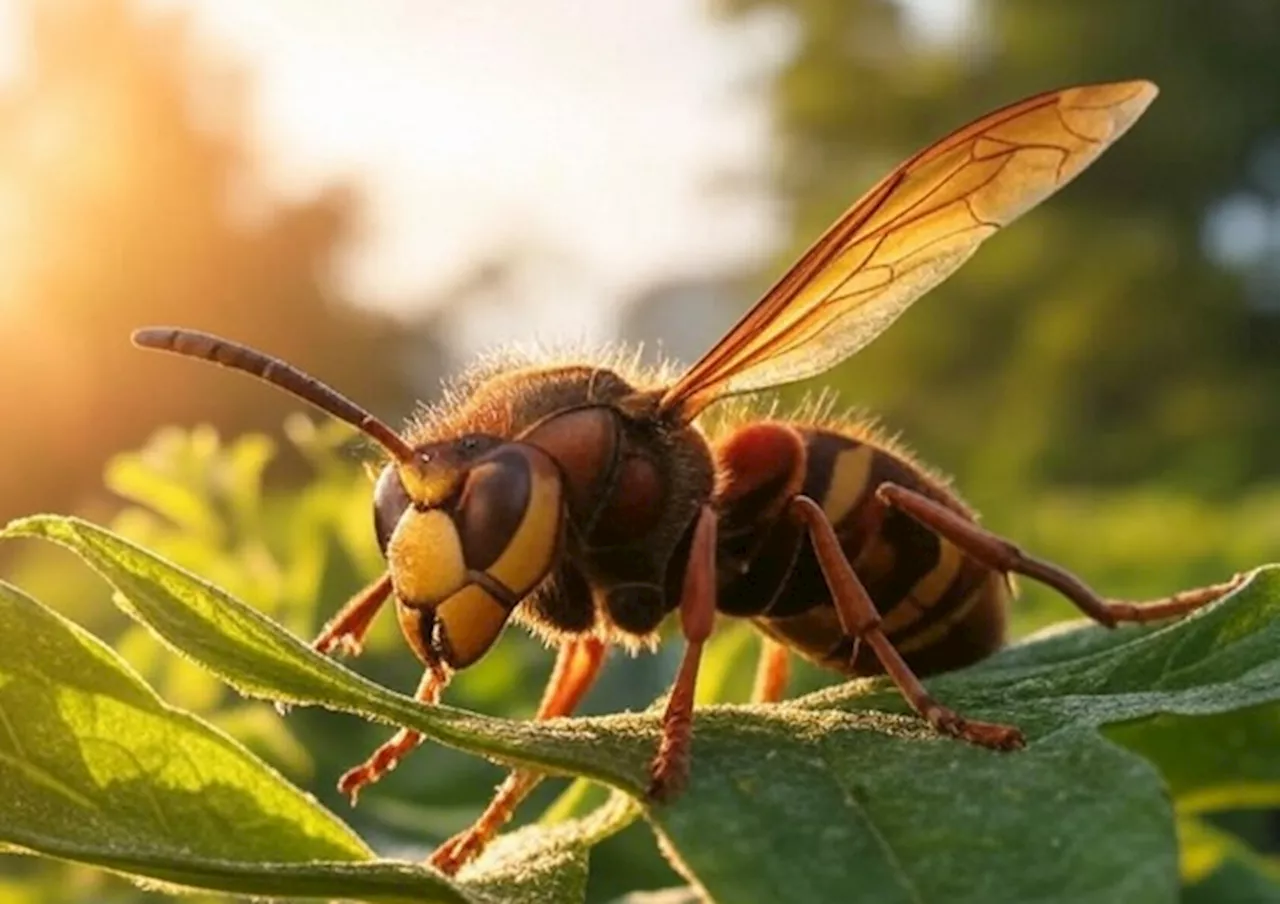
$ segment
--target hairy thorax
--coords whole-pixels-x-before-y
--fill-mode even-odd
[[[567,510],[559,560],[544,582],[520,606],[515,616],[549,639],[591,633],[628,646],[650,643],[658,624],[678,603],[690,528],[699,508],[710,498],[713,482],[711,458],[705,441],[694,427],[665,422],[654,415],[654,390],[641,379],[629,379],[606,367],[571,364],[547,367],[531,366],[502,369],[472,379],[447,394],[443,402],[425,411],[409,433],[415,447],[468,443],[479,450],[504,441],[522,442],[542,449],[556,461],[564,477]]]

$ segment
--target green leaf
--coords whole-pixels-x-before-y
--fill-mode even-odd
[[[909,713],[900,695],[884,681],[851,682],[778,707],[718,706],[698,710],[692,785],[675,803],[646,811],[681,870],[718,901],[1092,901],[1173,902],[1179,895],[1173,807],[1157,767],[1099,734],[1099,727],[1125,722],[1135,738],[1160,715],[1211,716],[1280,701],[1280,572],[1266,569],[1230,598],[1176,623],[1112,631],[1080,626],[1011,649],[977,667],[931,679],[930,692],[967,716],[1019,724],[1032,742],[1025,751],[1003,755],[936,737]],[[317,656],[274,624],[206,584],[91,524],[44,517],[11,524],[8,534],[44,536],[75,549],[127,596],[126,607],[169,643],[247,692],[356,711],[416,729],[440,741],[500,759],[583,775],[640,795],[658,734],[653,712],[524,724],[416,704]]]
[[[613,806],[535,837],[513,838],[455,883],[420,865],[374,859],[372,852],[341,821],[225,735],[192,716],[166,706],[117,655],[87,633],[6,584],[0,582],[0,636],[10,640],[0,664],[0,848],[87,863],[164,885],[256,895],[347,897],[385,901],[518,902],[583,900],[588,846],[629,819],[625,807]]]
[[[655,810],[650,816],[691,874],[723,901],[803,900],[808,901],[1170,901],[1177,890],[1176,839],[1158,775],[1149,765],[1083,730],[1065,731],[1038,741],[1024,752],[1006,756],[930,737],[906,719],[867,719],[839,712],[805,713],[790,709],[772,718],[755,718],[746,732],[718,712],[700,723],[693,789],[673,806]],[[737,815],[731,829],[725,823],[730,811]]]

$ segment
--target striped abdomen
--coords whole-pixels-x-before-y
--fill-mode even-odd
[[[915,490],[970,518],[972,513],[938,481],[902,455],[855,433],[763,422],[742,428],[714,447],[720,474],[717,495],[721,523],[719,609],[726,614],[752,618],[758,627],[816,663],[850,674],[879,673],[878,661],[864,645],[856,661],[849,661],[854,644],[842,629],[809,540],[800,527],[784,514],[787,501],[799,492],[819,502],[834,526],[844,551],[883,619],[883,630],[915,671],[925,673],[959,667],[988,655],[1003,643],[1009,586],[1005,576],[980,564],[902,512],[884,506],[875,498],[875,488],[886,481]]]

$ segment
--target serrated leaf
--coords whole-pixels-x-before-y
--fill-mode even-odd
[[[649,809],[647,815],[687,875],[718,901],[958,902],[1003,900],[1173,902],[1178,898],[1177,855],[1172,806],[1156,767],[1098,734],[1098,727],[1170,713],[1200,717],[1280,701],[1280,574],[1268,569],[1232,596],[1178,623],[1113,631],[1080,627],[1006,651],[977,667],[930,680],[934,695],[970,717],[1019,724],[1032,742],[1022,753],[999,754],[933,736],[908,714],[900,695],[883,681],[853,682],[788,704],[770,707],[722,706],[698,710],[692,785],[674,804]],[[408,726],[446,743],[509,761],[585,775],[639,796],[657,739],[654,714],[599,717],[529,725],[468,715],[447,707],[423,707],[319,658],[277,626],[207,585],[91,524],[40,517],[11,525],[9,534],[44,536],[74,548],[129,598],[128,609],[174,646],[248,692],[355,711]]]
[[[565,825],[553,836],[526,839],[520,848],[509,845],[505,858],[476,866],[465,881],[455,883],[420,865],[378,859],[346,825],[227,736],[190,715],[166,706],[116,654],[84,631],[0,581],[0,637],[6,638],[6,654],[0,660],[0,847],[91,864],[166,885],[265,896],[348,898],[382,901],[503,902],[580,901],[585,884],[587,846],[614,828],[607,812]]]

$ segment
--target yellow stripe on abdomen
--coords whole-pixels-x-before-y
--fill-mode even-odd
[[[833,463],[828,488],[820,501],[825,514],[833,525],[839,526],[861,500],[866,492],[876,451],[872,446],[861,444],[838,453]]]
[[[958,576],[964,563],[964,556],[958,548],[946,541],[940,541],[938,549],[938,559],[935,565],[918,580],[906,597],[890,610],[883,620],[882,627],[886,634],[891,636],[908,628],[944,597]]]

